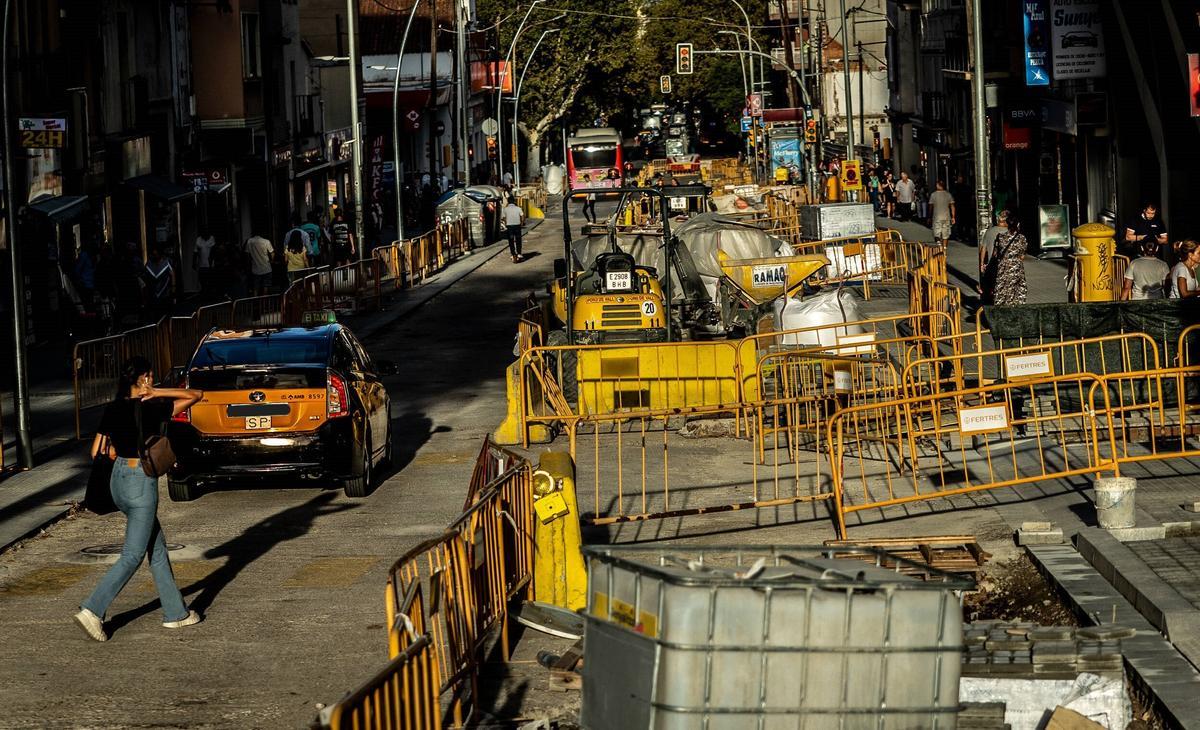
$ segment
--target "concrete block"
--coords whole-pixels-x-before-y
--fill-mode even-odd
[[[1059,545],[1065,542],[1063,531],[1059,528],[1049,527],[1051,523],[1027,523],[1026,526],[1032,524],[1047,525],[1047,529],[1039,530],[1031,530],[1024,526],[1016,531],[1016,542],[1019,546],[1042,545]]]
[[[1046,532],[1052,530],[1054,526],[1052,522],[1048,521],[1024,521],[1019,529],[1022,530],[1032,532]]]
[[[1119,541],[1126,542],[1141,541],[1163,539],[1166,535],[1166,531],[1163,525],[1155,526],[1133,527],[1119,528],[1109,528],[1109,532]]]

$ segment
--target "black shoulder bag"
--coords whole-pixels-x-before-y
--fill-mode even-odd
[[[169,440],[165,434],[166,422],[160,424],[158,433],[147,437],[143,437],[144,432],[142,416],[143,406],[142,400],[135,403],[135,416],[138,432],[139,453],[142,468],[145,474],[153,478],[157,478],[168,473],[177,460]]]
[[[112,513],[117,509],[112,497],[110,484],[113,467],[113,459],[109,458],[110,438],[102,435],[99,449],[93,458],[85,493],[84,502],[84,507],[94,513],[100,515]]]

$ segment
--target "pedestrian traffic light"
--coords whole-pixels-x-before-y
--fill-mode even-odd
[[[676,43],[676,72],[679,74],[693,74],[693,43]]]
[[[662,75],[660,78],[660,92],[663,94],[670,94],[672,90],[671,75]]]
[[[487,155],[489,159],[494,159],[497,157],[498,147],[497,137],[493,136],[487,136],[486,143]]]
[[[805,124],[804,139],[806,143],[816,143],[818,134],[817,129],[817,121],[814,119],[808,119]]]

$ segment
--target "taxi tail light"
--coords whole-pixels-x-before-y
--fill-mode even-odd
[[[175,422],[190,423],[190,406],[189,408],[173,416],[171,420]],[[186,376],[181,377],[177,387],[185,390],[188,386],[188,380]]]
[[[350,412],[348,393],[345,381],[341,376],[331,372],[328,376],[327,399],[327,418],[334,418],[348,416]]]

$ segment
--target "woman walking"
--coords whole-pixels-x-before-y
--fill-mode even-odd
[[[142,357],[133,357],[124,364],[118,383],[116,398],[105,410],[91,449],[92,456],[105,454],[114,461],[110,487],[114,503],[127,517],[125,539],[120,557],[81,606],[74,619],[89,637],[97,641],[107,641],[103,623],[107,609],[135,572],[145,556],[149,553],[149,567],[163,608],[164,628],[180,628],[200,623],[201,617],[186,607],[173,576],[163,533],[157,518],[158,494],[157,479],[146,474],[141,463],[146,437],[158,434],[163,423],[200,400],[203,392],[187,389],[162,389],[154,387],[151,362]]]
[[[1008,218],[1008,230],[997,237],[990,265],[995,267],[994,282],[991,288],[994,293],[993,300],[996,305],[1018,305],[1027,303],[1027,285],[1024,259],[1027,249],[1027,242],[1020,230],[1020,220],[1011,214]]]
[[[893,174],[890,170],[886,170],[880,185],[880,190],[883,202],[883,209],[885,217],[891,219],[895,219],[895,210],[897,199]]]
[[[1200,244],[1193,240],[1185,240],[1177,245],[1178,262],[1172,269],[1169,276],[1170,282],[1170,299],[1188,299],[1200,296],[1195,273],[1198,265],[1200,265]]]

